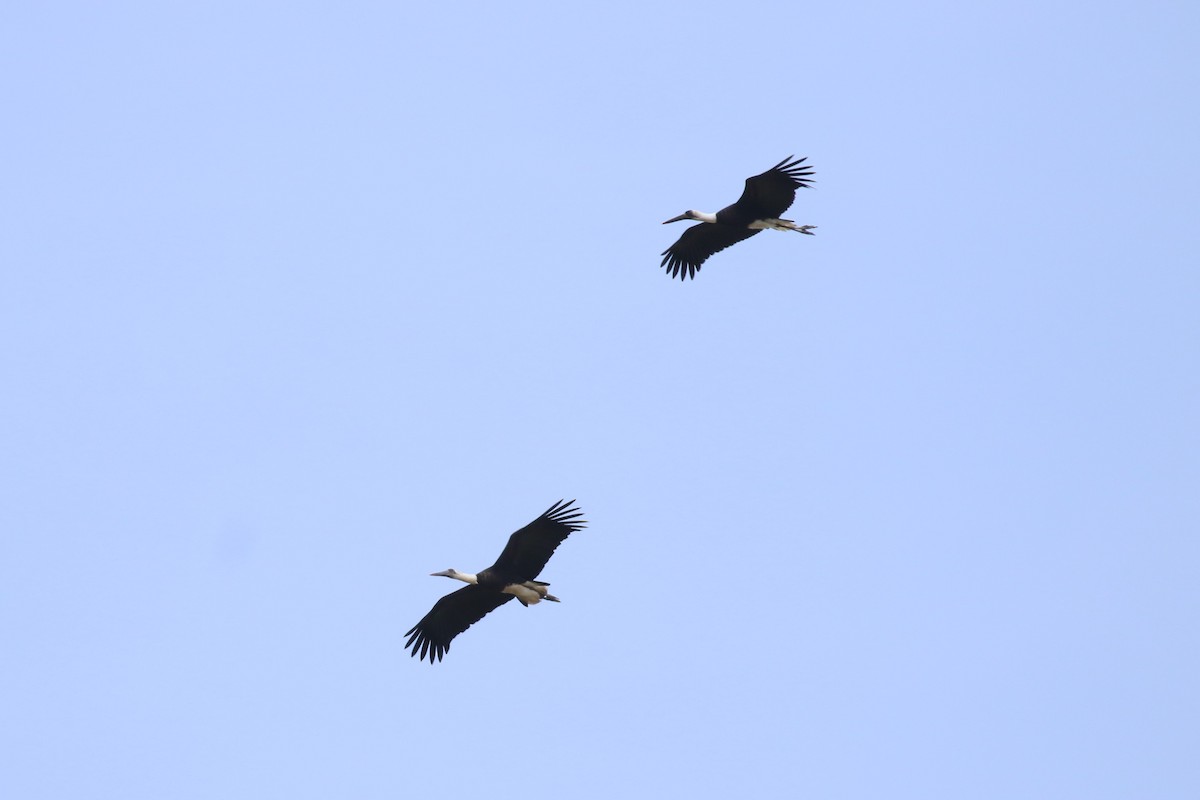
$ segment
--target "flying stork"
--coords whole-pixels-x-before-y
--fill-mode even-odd
[[[558,598],[547,592],[549,584],[535,580],[559,545],[573,532],[582,529],[586,523],[573,501],[558,501],[532,522],[512,534],[496,562],[478,574],[461,573],[451,569],[430,574],[459,580],[470,584],[442,597],[422,619],[405,634],[408,638],[404,648],[412,647],[411,656],[428,657],[431,664],[442,659],[454,638],[489,613],[515,597],[525,607],[545,600],[559,603]]]
[[[797,188],[808,188],[813,174],[810,166],[801,166],[806,159],[789,156],[774,167],[745,181],[745,188],[738,201],[714,214],[689,210],[663,223],[667,224],[684,220],[699,220],[702,224],[689,227],[676,242],[664,252],[661,264],[672,278],[693,277],[710,256],[765,229],[788,230],[811,235],[815,225],[798,225],[793,221],[778,218],[793,204]]]

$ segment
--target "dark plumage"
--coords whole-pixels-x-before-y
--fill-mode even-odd
[[[702,220],[701,224],[688,228],[673,245],[663,252],[662,266],[672,278],[693,277],[710,256],[767,228],[809,233],[810,225],[797,226],[793,221],[778,218],[793,204],[797,188],[808,188],[812,181],[812,168],[801,164],[807,159],[789,157],[765,172],[747,179],[744,190],[738,201],[713,215],[690,210],[662,224],[688,219]]]
[[[583,513],[573,506],[574,501],[559,501],[536,519],[511,535],[506,546],[494,564],[476,575],[465,574],[450,570],[433,574],[459,579],[471,584],[441,598],[425,616],[405,634],[408,638],[404,648],[412,648],[411,655],[429,659],[430,664],[442,659],[454,637],[515,596],[525,605],[534,604],[543,599],[558,602],[545,588],[548,584],[535,580],[559,545],[572,533],[583,528],[587,522],[579,518]]]

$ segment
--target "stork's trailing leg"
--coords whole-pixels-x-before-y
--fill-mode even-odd
[[[532,589],[544,600],[555,602],[561,602],[558,598],[548,593],[546,588],[550,584],[540,581],[528,581],[523,584],[526,588]]]
[[[502,589],[503,593],[514,595],[522,605],[528,606],[536,604],[542,600],[561,602],[558,598],[548,593],[548,583],[532,580],[517,584],[511,584]]]
[[[790,220],[773,218],[752,221],[747,227],[754,229],[790,230],[810,235],[816,235],[811,233],[811,229],[818,227],[814,225],[797,225],[794,221]]]

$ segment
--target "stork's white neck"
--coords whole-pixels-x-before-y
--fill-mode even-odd
[[[699,221],[714,224],[718,221],[715,213],[711,213],[698,211],[693,211],[693,218]]]
[[[442,572],[432,574],[435,576],[442,576],[451,578],[471,584],[477,584],[478,580],[477,575],[469,573],[462,573],[453,569],[449,569]]]

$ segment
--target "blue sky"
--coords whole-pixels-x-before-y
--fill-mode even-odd
[[[1200,792],[1200,428],[1197,7],[1189,3],[560,4],[18,4],[0,15],[4,172],[0,187],[0,365],[3,369],[0,531],[0,795],[17,798],[387,798],[499,789],[559,798],[785,796],[824,798],[1192,798]],[[428,572],[488,566],[509,534],[561,497],[577,498],[592,525],[566,542],[543,574],[563,603],[501,609],[464,635],[435,668],[408,658],[401,635],[453,584]],[[659,223],[689,208],[713,211],[737,198],[744,179],[793,154],[809,157],[818,178],[787,217],[819,227],[814,238],[768,232],[716,256],[686,285],[663,277],[658,255],[683,229]]]

